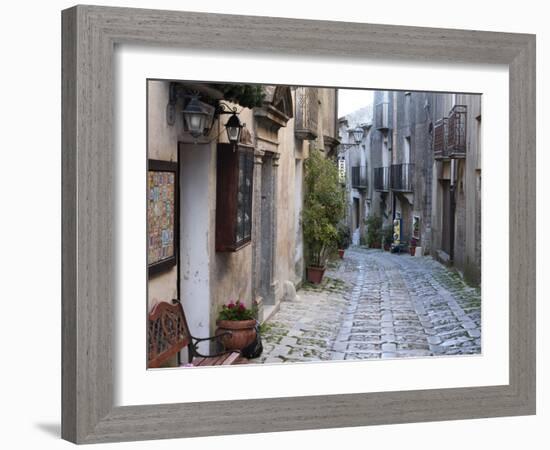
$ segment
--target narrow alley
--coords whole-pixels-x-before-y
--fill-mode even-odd
[[[263,335],[264,351],[257,363],[268,363],[413,357],[471,354],[481,353],[481,302],[479,289],[468,286],[458,275],[429,257],[412,257],[407,254],[395,254],[380,250],[351,247],[346,252],[345,258],[327,269],[324,283],[320,286],[306,284],[299,292],[295,301],[281,303],[281,308],[265,323]]]

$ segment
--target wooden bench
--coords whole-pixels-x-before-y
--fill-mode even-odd
[[[165,302],[156,304],[148,316],[148,368],[157,368],[162,366],[187,346],[190,366],[208,366],[242,364],[247,362],[247,359],[242,357],[239,352],[223,350],[215,354],[209,355],[201,354],[198,350],[199,342],[211,341],[216,342],[223,349],[220,339],[224,334],[203,338],[197,338],[191,335],[187,323],[181,303],[177,300],[173,300],[172,304]]]

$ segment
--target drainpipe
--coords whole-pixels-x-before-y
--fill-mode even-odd
[[[391,92],[392,100],[392,127],[391,131],[392,135],[391,144],[392,152],[389,170],[390,182],[390,186],[392,182],[391,178],[392,165],[398,163],[398,157],[397,152],[398,148],[397,133],[397,92],[393,91],[395,92]],[[391,188],[392,196],[392,226],[396,216],[396,193]]]
[[[455,222],[456,200],[456,180],[457,162],[454,158],[451,161],[450,186],[450,225],[451,223],[450,232],[450,257],[451,261],[454,261],[455,234]]]

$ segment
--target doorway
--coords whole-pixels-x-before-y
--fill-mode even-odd
[[[440,180],[443,194],[442,197],[443,201],[442,210],[442,227],[441,248],[452,260],[452,242],[454,223],[452,211],[452,194],[449,180]]]
[[[261,248],[260,269],[260,279],[259,292],[263,300],[264,306],[275,305],[275,296],[273,279],[274,257],[274,210],[275,204],[274,192],[275,186],[273,164],[273,153],[266,152],[263,158],[261,169],[261,181],[260,232]],[[264,315],[268,316],[270,312],[264,312]]]
[[[353,227],[354,231],[358,229],[360,225],[360,203],[359,198],[354,197],[353,200]]]
[[[210,179],[215,172],[212,167],[211,148],[210,144],[198,144],[180,143],[178,147],[179,176],[180,182],[179,193],[180,207],[179,251],[180,256],[179,273],[179,290],[180,300],[184,309],[190,332],[197,336],[211,336],[210,260],[208,234],[204,231],[209,229],[210,219],[210,198],[215,197],[215,185]],[[209,352],[209,342],[202,342],[199,347],[202,352]],[[186,352],[182,352],[182,357],[186,357]]]

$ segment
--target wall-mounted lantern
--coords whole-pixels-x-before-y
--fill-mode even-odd
[[[197,138],[208,133],[212,123],[213,115],[209,112],[207,110],[199,100],[197,94],[194,94],[182,112],[185,123],[190,134],[195,138]]]
[[[215,117],[228,114],[231,115],[225,125],[228,139],[231,144],[235,145],[239,143],[242,130],[245,125],[239,121],[237,107],[231,107],[225,103],[219,102],[217,106],[213,106],[200,100],[200,93],[195,91],[191,92],[184,87],[186,86],[174,82],[170,84],[169,99],[166,112],[166,120],[169,125],[174,125],[176,118],[176,105],[180,98],[184,106],[182,113],[186,131],[195,139],[209,134]]]
[[[240,121],[238,117],[236,112],[234,111],[231,116],[228,120],[225,125],[229,142],[234,145],[240,141],[240,137],[243,126]]]
[[[356,143],[360,143],[362,140],[364,135],[364,131],[363,128],[359,127],[358,127],[353,130],[353,132],[354,138],[356,142]]]

